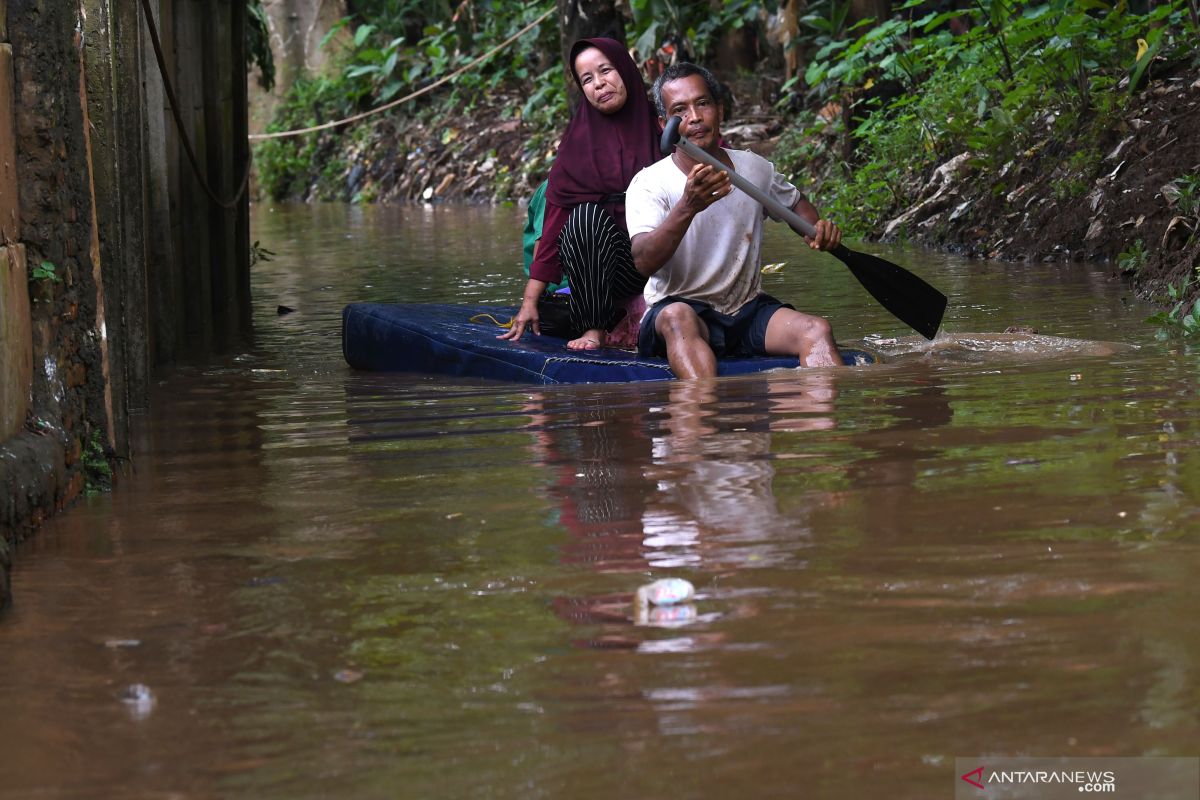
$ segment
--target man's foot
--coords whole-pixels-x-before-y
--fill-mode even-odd
[[[567,347],[572,350],[595,350],[604,346],[606,338],[605,331],[598,329],[592,329],[585,332],[579,337],[568,342]]]

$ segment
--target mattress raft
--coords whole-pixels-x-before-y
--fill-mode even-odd
[[[350,367],[370,371],[399,371],[485,378],[536,384],[598,383],[667,380],[674,377],[665,359],[638,357],[636,353],[614,348],[585,351],[569,351],[564,339],[527,333],[518,343],[495,338],[518,309],[510,306],[469,306],[461,305],[354,303],[344,307],[342,325],[343,354]],[[718,360],[718,375],[729,376],[797,366],[795,357],[756,357]],[[853,366],[872,364],[877,359],[863,350],[841,349],[842,361]]]

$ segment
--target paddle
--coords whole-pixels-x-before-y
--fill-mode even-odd
[[[919,277],[897,265],[873,255],[852,251],[841,245],[829,252],[847,266],[858,281],[885,309],[928,339],[935,338],[947,304],[946,296]],[[815,227],[711,155],[679,135],[681,118],[675,115],[667,123],[660,141],[660,150],[668,156],[676,146],[693,159],[729,173],[733,184],[761,204],[775,220],[782,220],[798,233],[810,237],[815,236]]]

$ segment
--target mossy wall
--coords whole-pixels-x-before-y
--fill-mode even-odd
[[[192,168],[166,101],[165,86],[150,43],[149,25],[137,0],[0,0],[0,385],[0,606],[7,600],[7,553],[47,517],[68,505],[84,490],[84,444],[100,441],[109,454],[137,459],[129,450],[130,414],[148,405],[150,377],[156,367],[183,359],[194,360],[238,343],[249,334],[249,206],[244,196],[224,206],[209,198],[235,199],[248,157],[244,44],[245,7],[242,0],[150,0],[167,62],[167,78],[176,89],[188,139],[193,142],[198,164]]]

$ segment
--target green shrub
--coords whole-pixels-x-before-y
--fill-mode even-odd
[[[106,491],[112,489],[112,469],[105,451],[102,439],[102,433],[98,430],[93,430],[91,436],[83,450],[83,462],[85,478],[85,489],[88,494]]]
[[[1148,253],[1144,246],[1143,240],[1139,239],[1130,244],[1129,248],[1118,255],[1118,267],[1123,274],[1132,275],[1137,275],[1148,261]]]
[[[1159,326],[1159,338],[1174,336],[1189,338],[1200,336],[1200,296],[1191,290],[1200,274],[1200,267],[1197,267],[1193,275],[1175,285],[1168,286],[1169,299],[1175,304],[1168,310],[1156,313],[1146,320],[1151,323]]]

